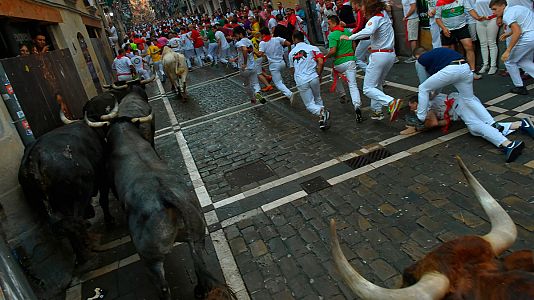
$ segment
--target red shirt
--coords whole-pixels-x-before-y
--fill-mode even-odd
[[[138,50],[142,51],[143,49],[144,51],[146,41],[144,40],[146,39],[140,38],[134,38],[133,42],[137,45]]]
[[[191,29],[191,39],[193,40],[194,48],[199,48],[203,47],[204,44],[199,32],[197,30],[193,29],[192,31]]]

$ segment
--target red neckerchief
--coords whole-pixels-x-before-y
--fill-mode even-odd
[[[456,1],[457,0],[438,0],[436,4],[436,6],[441,6],[445,5],[450,4]]]
[[[442,128],[442,132],[446,134],[447,133],[451,122],[451,118],[449,114],[449,112],[453,105],[455,101],[455,99],[453,98],[449,98],[447,94],[447,97],[445,101],[446,108],[444,114],[444,120],[446,121],[446,125]]]
[[[121,59],[126,56],[123,55],[119,55],[118,54],[117,59]]]
[[[382,13],[378,13],[373,16],[384,17],[384,14]]]
[[[345,30],[345,28],[339,25],[336,26],[332,28],[332,32],[335,31],[339,31],[344,32]]]
[[[272,36],[271,35],[267,35],[263,37],[262,40],[262,41],[267,42],[269,42],[271,40]]]

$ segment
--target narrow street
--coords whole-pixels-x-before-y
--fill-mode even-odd
[[[525,141],[526,147],[516,162],[506,164],[500,150],[481,138],[472,136],[461,122],[455,122],[446,135],[439,130],[407,136],[399,135],[404,126],[405,106],[397,122],[375,121],[369,118],[369,101],[362,93],[365,121],[358,125],[351,103],[340,104],[337,96],[328,91],[332,82],[330,68],[326,68],[322,80],[322,96],[331,112],[331,128],[326,131],[319,130],[316,118],[307,112],[298,95],[295,107],[276,89],[267,94],[267,104],[251,105],[245,95],[241,79],[233,69],[209,66],[189,72],[188,85],[189,100],[184,104],[170,89],[170,83],[153,82],[147,89],[156,118],[156,149],[179,179],[185,181],[202,206],[208,229],[205,254],[209,269],[232,287],[240,299],[352,299],[356,297],[341,281],[332,264],[328,226],[331,218],[337,219],[338,232],[344,253],[358,271],[369,280],[384,287],[399,287],[403,270],[440,243],[462,235],[487,233],[490,228],[487,217],[467,185],[453,156],[460,155],[473,174],[510,214],[518,228],[518,238],[511,250],[530,249],[534,242],[534,219],[532,214],[534,167],[534,140],[520,132],[512,134]],[[96,287],[104,289],[106,299],[157,299],[155,290],[129,238],[120,206],[115,199],[111,206],[119,224],[109,232],[99,222],[94,229],[102,238],[101,242],[108,250],[99,253],[101,268],[75,278],[66,294],[66,299],[77,300],[92,297]],[[475,92],[496,120],[511,120],[534,115],[533,97],[507,93],[512,84],[509,78],[493,76],[475,82]],[[167,258],[165,268],[174,299],[192,299],[195,277],[187,246],[178,244]],[[408,99],[417,93],[417,82],[413,64],[400,63],[394,66],[387,79],[386,93],[398,98]],[[292,77],[287,69],[283,75],[287,87],[297,91]],[[527,84],[532,93],[534,83],[531,79]]]

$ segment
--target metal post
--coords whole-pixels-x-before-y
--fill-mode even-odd
[[[37,300],[31,288],[20,267],[14,259],[3,238],[0,238],[0,275],[0,284],[1,288],[0,293],[0,298],[8,300],[17,300],[21,299],[30,300]]]

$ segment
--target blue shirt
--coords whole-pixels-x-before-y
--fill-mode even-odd
[[[453,61],[464,59],[462,55],[455,51],[447,48],[437,48],[432,50],[421,55],[418,59],[419,64],[425,67],[425,70],[431,75],[435,74],[448,65]]]

